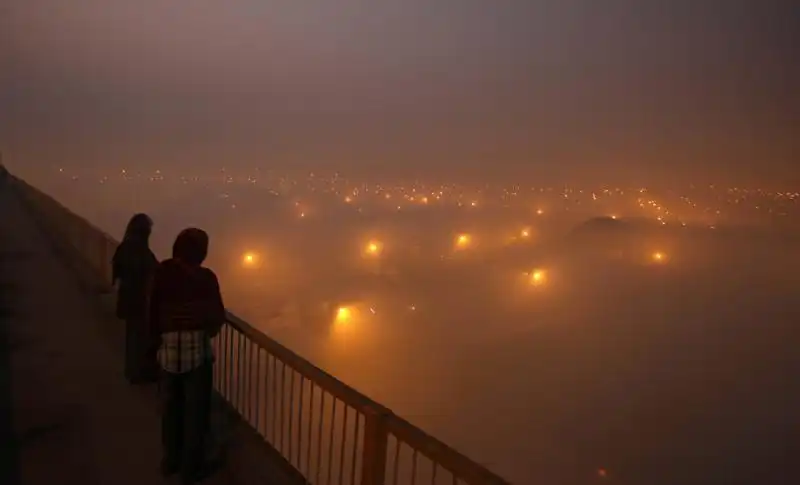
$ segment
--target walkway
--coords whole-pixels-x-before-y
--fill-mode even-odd
[[[159,418],[154,387],[140,388],[129,386],[122,376],[122,325],[81,285],[76,273],[64,264],[17,199],[7,188],[0,188],[0,346],[0,483],[32,485],[134,485],[172,483],[160,476],[158,469],[160,458]],[[238,481],[232,466],[204,483],[215,484],[242,482],[255,483],[252,476]],[[256,482],[263,483],[261,473]]]

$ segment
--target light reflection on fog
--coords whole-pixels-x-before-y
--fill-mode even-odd
[[[338,214],[301,227],[268,210],[233,221],[213,211],[190,211],[150,211],[156,222],[154,245],[163,256],[174,234],[188,223],[202,226],[212,234],[211,265],[221,276],[228,306],[281,343],[516,483],[591,483],[600,467],[625,477],[625,483],[707,483],[724,475],[733,483],[744,483],[762,468],[788,466],[786,451],[798,428],[800,354],[796,350],[800,312],[800,245],[747,231],[711,236],[708,228],[668,229],[655,235],[635,229],[619,240],[591,231],[570,238],[568,231],[589,214],[576,214],[568,221],[532,224],[538,240],[524,248],[503,246],[499,240],[519,230],[518,218],[486,213],[480,219],[456,223],[446,214],[390,223],[360,222]],[[362,248],[377,233],[385,244],[385,261],[365,261]],[[475,252],[453,253],[453,236],[465,230],[475,235]],[[524,287],[522,274],[546,267],[549,280],[540,288]],[[347,325],[333,325],[336,307],[346,304],[359,308]],[[242,267],[241,258],[245,251],[255,251],[264,261],[259,268]],[[99,224],[116,234],[125,222],[108,218]],[[757,458],[750,466],[735,460],[744,453]],[[655,251],[669,256],[662,264],[652,264]],[[266,319],[277,304],[283,309],[280,318]]]

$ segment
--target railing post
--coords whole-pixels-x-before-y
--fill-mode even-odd
[[[384,413],[375,411],[374,409],[368,408],[364,411],[365,421],[362,462],[361,485],[384,485],[386,469],[389,432],[388,431],[388,416]]]

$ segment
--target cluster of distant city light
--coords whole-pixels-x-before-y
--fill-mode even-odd
[[[370,183],[355,182],[339,175],[325,176],[310,174],[291,176],[266,171],[237,177],[226,170],[210,177],[170,175],[157,171],[150,174],[134,174],[124,170],[118,174],[101,176],[98,181],[102,184],[143,182],[158,184],[166,188],[171,182],[184,185],[195,184],[220,191],[220,201],[233,209],[237,208],[237,190],[262,190],[266,193],[284,198],[297,218],[312,221],[326,210],[350,210],[358,212],[376,209],[391,212],[442,207],[457,207],[474,212],[478,218],[483,210],[508,209],[523,209],[534,220],[544,220],[571,212],[604,213],[613,220],[623,216],[642,217],[665,225],[672,224],[687,225],[686,220],[699,221],[712,229],[735,210],[750,208],[765,214],[784,216],[792,209],[800,209],[800,194],[793,192],[772,192],[758,189],[728,188],[709,186],[683,188],[681,192],[666,192],[656,195],[657,191],[642,187],[635,188],[527,187],[517,184],[506,186],[412,183],[408,184]],[[394,241],[372,238],[353,245],[363,257],[372,260],[390,260],[387,250],[397,246]],[[453,254],[473,254],[484,246],[483,235],[476,233],[462,232],[453,234],[451,243]],[[536,289],[551,286],[551,268],[539,267],[520,272],[520,278],[530,287]],[[374,306],[361,308],[355,303],[339,307],[332,319],[337,322],[346,323],[377,312]],[[268,258],[256,250],[242,254],[242,266],[251,269],[269,266]],[[509,232],[511,243],[523,243],[536,240],[532,226],[523,226]],[[664,265],[670,262],[669,254],[659,249],[648,252],[644,249],[640,260],[656,265]],[[96,176],[83,178],[72,176],[72,180],[98,180]],[[409,309],[416,310],[416,305],[409,305]]]
[[[356,304],[337,306],[333,324],[340,326],[346,326],[352,323],[356,318],[359,312]],[[547,285],[549,272],[543,268],[536,268],[530,271],[523,272],[523,275],[528,285],[533,288],[539,288]],[[667,262],[667,256],[664,252],[656,251],[651,254],[651,259],[654,263],[661,264]],[[416,306],[411,304],[408,309],[415,312]],[[374,307],[368,309],[373,316],[376,312]]]
[[[653,216],[662,223],[679,222],[698,217],[711,220],[733,215],[735,211],[747,210],[773,217],[788,217],[790,209],[800,213],[800,192],[779,192],[756,189],[718,187],[714,185],[692,186],[671,192],[668,197],[654,197],[651,190],[644,188],[601,187],[597,188],[555,187],[525,187],[520,184],[470,186],[458,184],[427,184],[420,182],[401,184],[366,182],[355,182],[339,174],[325,175],[310,173],[291,175],[256,168],[249,173],[235,174],[225,168],[210,176],[171,174],[158,170],[147,173],[136,173],[123,168],[113,175],[81,174],[69,175],[70,170],[61,168],[58,172],[75,180],[95,180],[102,184],[118,182],[149,182],[163,184],[171,183],[226,187],[240,185],[262,188],[271,194],[294,198],[298,217],[303,219],[309,216],[317,196],[335,197],[358,212],[374,207],[388,208],[397,211],[416,206],[451,205],[468,208],[497,206],[504,207],[531,207],[536,214],[543,215],[547,206],[552,213],[560,206],[565,210],[602,204],[618,207],[636,207],[645,215]],[[635,196],[635,206],[618,198]],[[666,207],[665,198],[673,199],[671,209]],[[237,206],[234,200],[229,202],[232,209]]]
[[[549,278],[549,272],[547,268],[539,267],[521,273],[527,285],[533,288],[541,288],[547,286]],[[333,320],[336,325],[347,325],[357,318],[360,313],[358,305],[349,304],[337,307]],[[371,239],[362,244],[361,254],[367,258],[381,258],[383,254],[384,242],[377,239]],[[453,251],[467,251],[473,246],[474,236],[468,233],[458,233],[453,240]],[[242,265],[246,268],[255,268],[260,266],[262,262],[262,255],[255,251],[247,251],[241,255]],[[665,252],[658,250],[652,252],[649,257],[650,261],[655,264],[665,264],[669,258]],[[529,238],[531,234],[531,229],[525,226],[520,232],[520,238]],[[376,314],[375,307],[369,307],[369,311],[372,315]],[[410,305],[408,310],[415,311],[416,305]]]
[[[270,194],[291,199],[297,219],[312,218],[331,205],[319,197],[338,199],[345,206],[360,213],[368,209],[399,211],[416,207],[455,206],[470,210],[486,208],[521,208],[538,217],[563,211],[603,212],[615,220],[619,214],[649,218],[663,225],[675,223],[686,227],[686,219],[700,220],[713,229],[717,222],[735,210],[748,209],[773,216],[786,216],[791,208],[800,212],[800,192],[774,192],[758,189],[724,188],[713,185],[682,188],[683,195],[673,192],[657,198],[649,188],[623,188],[601,187],[592,189],[568,187],[525,187],[520,184],[501,186],[468,186],[460,184],[426,184],[418,181],[408,184],[355,182],[339,174],[325,175],[310,173],[290,175],[256,169],[248,174],[236,174],[224,169],[210,176],[167,174],[159,169],[146,174],[123,169],[113,175],[69,175],[70,171],[62,168],[58,171],[72,180],[96,180],[102,184],[131,182],[195,184],[222,189],[221,198],[233,209],[237,209],[236,194],[231,185],[258,187]],[[466,252],[474,249],[476,236],[467,232],[454,235],[453,251]],[[361,252],[364,257],[379,258],[384,255],[384,240],[372,239],[362,244]],[[525,273],[531,285],[537,287],[546,286],[549,274],[542,268]],[[242,265],[249,268],[261,267],[264,258],[255,251],[242,256]],[[533,239],[531,227],[522,227],[512,239],[518,241]],[[649,257],[653,263],[667,263],[668,257],[663,251],[655,251]],[[666,199],[670,200],[674,208],[667,208]]]

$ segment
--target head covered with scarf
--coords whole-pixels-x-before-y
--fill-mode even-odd
[[[172,254],[173,258],[191,266],[200,266],[204,261],[208,254],[209,238],[207,233],[201,229],[193,228],[187,228],[180,232],[173,245]]]
[[[123,238],[123,242],[139,242],[139,243],[148,241],[152,231],[153,221],[147,214],[141,213],[137,213],[128,222]]]

